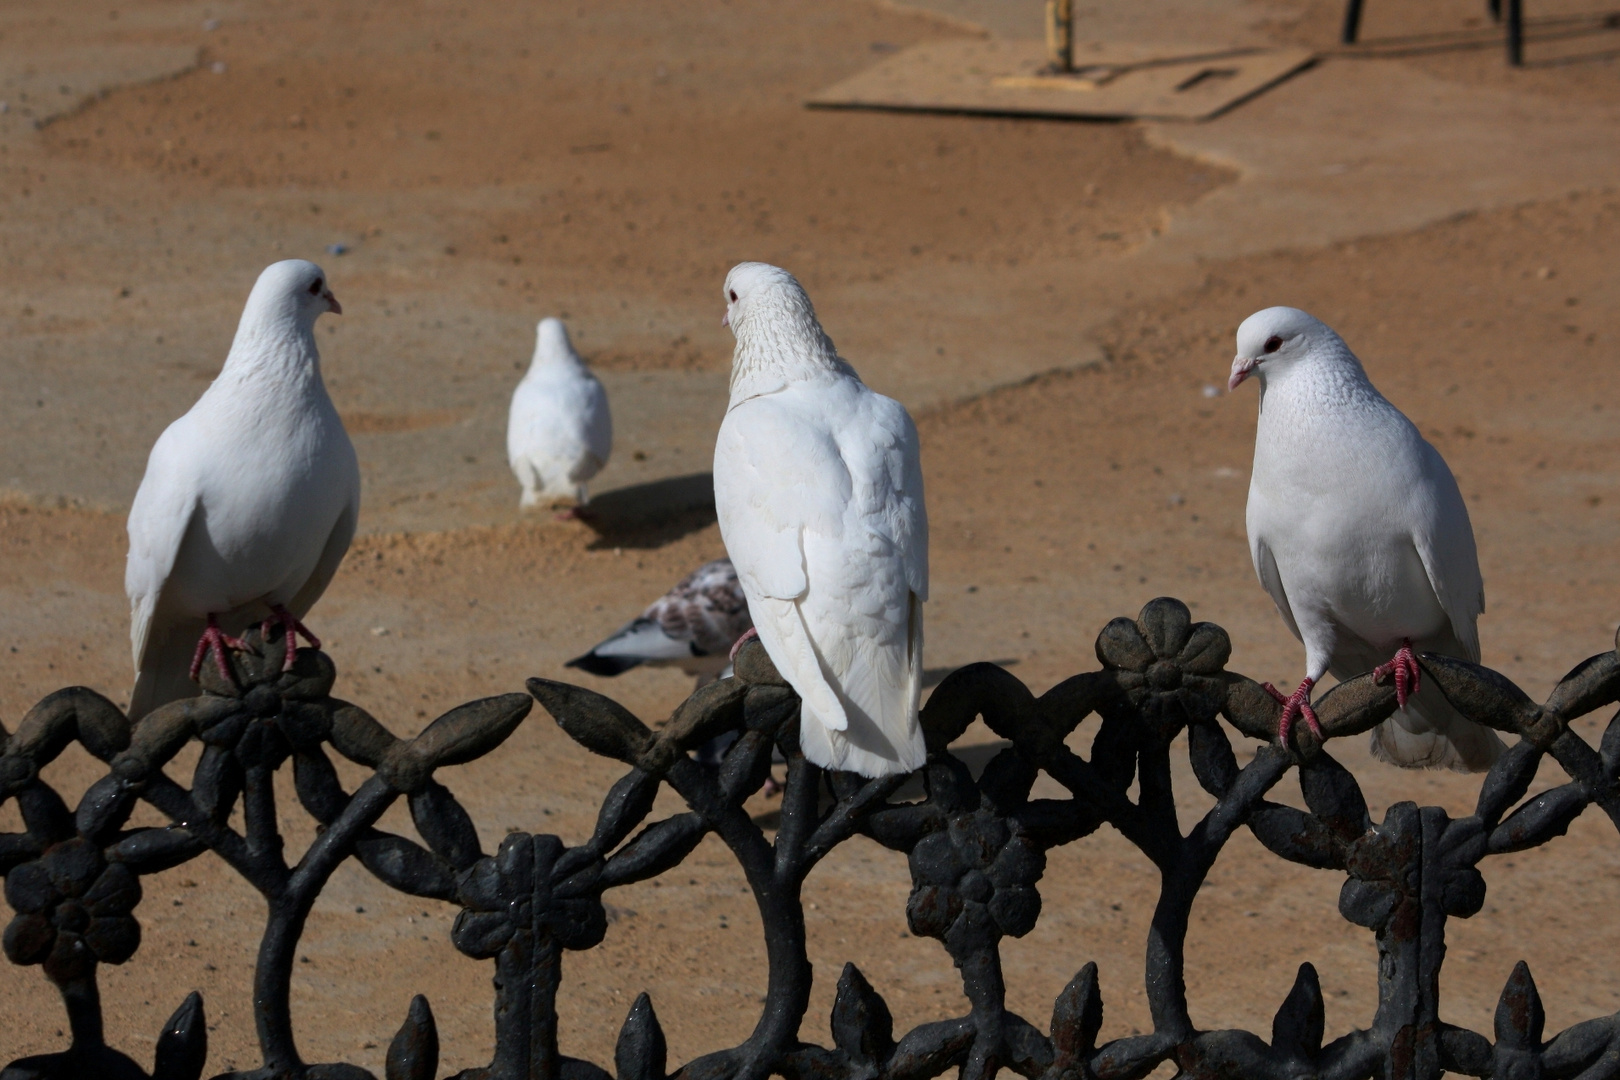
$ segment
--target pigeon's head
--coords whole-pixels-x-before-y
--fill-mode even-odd
[[[765,263],[745,262],[736,266],[728,273],[724,288],[726,311],[721,324],[730,328],[739,337],[746,333],[749,326],[761,319],[773,321],[783,316],[805,318],[814,325],[815,315],[807,294],[797,280],[785,270]]]
[[[1230,392],[1252,375],[1259,376],[1262,380],[1289,368],[1306,358],[1314,346],[1333,336],[1333,332],[1316,318],[1298,309],[1280,306],[1265,309],[1250,316],[1239,326],[1236,339],[1237,353],[1232,365],[1228,386]]]
[[[546,363],[567,360],[579,360],[566,328],[560,319],[553,317],[548,317],[538,322],[536,347],[534,363]]]
[[[316,318],[323,313],[341,314],[341,307],[328,285],[322,268],[310,261],[293,259],[274,263],[262,272],[250,295],[246,310],[263,318],[276,320],[291,319],[302,328],[312,327]]]

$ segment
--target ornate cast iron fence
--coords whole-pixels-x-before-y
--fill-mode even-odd
[[[1438,1078],[1442,1071],[1502,1079],[1620,1077],[1620,1014],[1584,1022],[1546,1039],[1536,986],[1522,963],[1503,989],[1492,1039],[1437,1018],[1446,919],[1472,917],[1484,903],[1483,858],[1547,843],[1593,802],[1620,825],[1620,723],[1611,722],[1598,749],[1570,730],[1569,721],[1620,698],[1620,658],[1612,651],[1582,662],[1538,705],[1493,670],[1426,655],[1423,668],[1465,715],[1521,737],[1484,779],[1472,817],[1401,802],[1375,824],[1355,780],[1302,726],[1293,747],[1274,746],[1278,704],[1253,681],[1225,670],[1228,636],[1170,598],[1104,627],[1096,646],[1102,669],[1073,677],[1037,698],[1004,669],[981,663],[956,671],[936,689],[922,717],[930,751],[923,802],[891,803],[904,777],[870,781],[809,766],[797,750],[797,701],[755,643],[738,655],[737,677],[698,690],[657,733],[605,696],[536,678],[528,689],[579,744],[630,767],[605,796],[593,835],[575,847],[553,836],[512,833],[492,855],[437,772],[493,751],[529,713],[531,697],[513,693],[451,710],[410,741],[394,737],[361,708],[331,697],[336,672],[326,655],[304,649],[283,675],[283,639],[250,637],[251,651],[232,657],[236,686],[204,665],[205,696],[164,707],[133,726],[108,699],[78,687],[45,698],[10,736],[0,729],[0,798],[16,800],[27,831],[0,837],[0,868],[14,916],[2,939],[12,963],[40,966],[65,1000],[73,1039],[64,1052],[13,1062],[3,1078],[197,1080],[207,1059],[203,1003],[193,992],[161,1033],[150,1073],[104,1042],[97,967],[130,961],[139,947],[140,878],[212,851],[263,894],[269,911],[253,980],[262,1068],[231,1077],[363,1080],[372,1074],[350,1064],[307,1065],[297,1052],[288,1005],[294,950],[314,900],[340,861],[353,855],[390,888],[460,904],[451,939],[465,955],[494,962],[496,1041],[491,1065],[458,1073],[461,1080],[608,1080],[603,1067],[558,1055],[556,1002],[564,952],[593,948],[607,933],[603,892],[672,870],[712,831],[731,849],[760,908],[769,963],[768,988],[758,1025],[746,1042],[687,1062],[683,1080],[925,1080],[955,1067],[968,1080],[1011,1070],[1034,1080],[1142,1077],[1169,1060],[1188,1078]],[[1369,1026],[1324,1043],[1324,1005],[1314,968],[1304,964],[1266,1039],[1244,1031],[1197,1031],[1188,1017],[1182,956],[1191,907],[1223,844],[1243,826],[1280,858],[1345,874],[1340,913],[1376,935],[1380,1002]],[[1086,964],[1055,1002],[1048,1034],[1006,1009],[999,943],[1036,925],[1046,852],[1107,825],[1115,827],[1160,869],[1163,884],[1146,946],[1146,988],[1155,1030],[1097,1045],[1104,1010],[1095,965]],[[938,939],[961,973],[970,1013],[896,1035],[888,1007],[853,964],[844,966],[831,1019],[832,1047],[798,1040],[812,985],[799,889],[813,865],[856,833],[907,856],[914,884],[905,913],[912,933]],[[612,1063],[618,1080],[664,1080],[669,1068],[660,1024],[645,993],[627,1015]],[[1366,675],[1333,689],[1316,706],[1329,738],[1363,732],[1394,711],[1394,692]],[[428,1001],[418,996],[387,1053],[387,1080],[433,1080],[439,1045]],[[322,829],[296,866],[283,861],[272,776],[290,761],[299,801]],[[71,810],[39,772],[75,739],[109,768]],[[1216,804],[1186,835],[1179,831],[1171,782],[1170,743],[1185,728],[1193,773]],[[975,779],[946,748],[978,716],[1011,743]],[[769,771],[774,746],[788,762],[774,842],[741,808]],[[376,830],[382,812],[405,798],[422,843]],[[1551,755],[1571,780],[1528,801],[1524,798],[1542,756]],[[163,770],[191,739],[203,746],[188,789]],[[727,730],[741,733],[716,769],[687,751]],[[327,748],[373,771],[353,793],[341,787]],[[1266,794],[1294,769],[1309,812],[1268,801]],[[1241,769],[1218,717],[1265,746]],[[1063,741],[1093,711],[1102,719],[1086,759]],[[645,824],[664,783],[684,798],[688,811]],[[169,817],[169,827],[126,828],[138,800]],[[1063,800],[1031,797],[1038,769],[1069,791]],[[240,801],[244,827],[229,825]]]

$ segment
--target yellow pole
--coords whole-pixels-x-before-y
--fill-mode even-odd
[[[1046,0],[1046,35],[1049,58],[1052,70],[1059,72],[1073,71],[1073,47],[1072,0]]]

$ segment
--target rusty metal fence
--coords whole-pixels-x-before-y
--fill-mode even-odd
[[[451,940],[464,955],[494,964],[495,1045],[490,1065],[456,1074],[462,1080],[665,1080],[671,1067],[654,1005],[643,993],[624,1020],[611,1068],[558,1054],[556,1009],[565,952],[594,948],[608,932],[603,893],[671,871],[711,832],[729,847],[760,909],[769,966],[767,993],[751,1037],[683,1064],[682,1080],[924,1080],[955,1068],[967,1080],[1009,1070],[1034,1080],[1144,1077],[1168,1060],[1187,1078],[1439,1078],[1443,1071],[1500,1080],[1620,1078],[1620,1014],[1583,1022],[1548,1038],[1536,986],[1522,963],[1504,986],[1491,1037],[1438,1019],[1446,920],[1475,916],[1485,899],[1482,859],[1547,843],[1593,803],[1620,826],[1620,723],[1593,748],[1568,723],[1620,698],[1620,657],[1610,651],[1579,664],[1540,706],[1493,670],[1428,655],[1423,668],[1465,715],[1520,738],[1484,778],[1472,817],[1402,802],[1374,823],[1356,781],[1301,724],[1291,747],[1274,745],[1279,706],[1256,682],[1225,670],[1230,640],[1173,599],[1106,625],[1096,643],[1101,669],[1072,677],[1038,698],[1003,668],[981,663],[956,671],[937,688],[922,715],[930,753],[922,802],[893,800],[905,777],[867,780],[810,766],[797,749],[797,700],[756,642],[739,654],[735,677],[699,689],[658,732],[601,694],[535,678],[528,691],[469,703],[442,716],[413,739],[398,739],[361,708],[331,696],[337,673],[325,654],[303,649],[283,674],[284,639],[249,634],[250,650],[232,657],[234,682],[203,666],[204,696],[164,707],[133,726],[109,699],[82,687],[52,693],[0,742],[0,799],[16,801],[26,831],[0,836],[0,866],[13,915],[2,942],[12,964],[38,965],[65,1001],[72,1040],[62,1052],[12,1062],[2,1080],[198,1080],[207,1065],[205,1006],[194,992],[165,1025],[149,1070],[106,1044],[97,969],[136,958],[142,877],[212,852],[263,894],[268,912],[254,973],[255,1019],[263,1066],[228,1077],[375,1080],[357,1065],[304,1063],[296,1046],[290,1005],[292,963],[308,912],[335,868],[352,856],[391,889],[460,905]],[[1340,913],[1377,939],[1379,1004],[1367,1027],[1327,1039],[1317,973],[1304,964],[1268,1035],[1193,1027],[1182,980],[1187,921],[1202,883],[1229,837],[1244,827],[1280,858],[1344,875]],[[1144,951],[1153,1032],[1098,1044],[1103,1004],[1094,964],[1081,969],[1056,1000],[1047,1030],[1007,1010],[999,944],[1036,926],[1047,852],[1109,824],[1157,867],[1163,883]],[[897,1034],[886,1003],[852,963],[842,969],[827,1047],[799,1040],[812,988],[800,888],[817,861],[858,833],[906,856],[914,884],[904,913],[911,932],[939,940],[961,975],[969,1013]],[[441,775],[498,748],[538,700],[577,743],[628,768],[604,797],[593,835],[572,848],[557,836],[510,833],[492,855]],[[1395,692],[1367,675],[1334,688],[1316,706],[1328,739],[1366,731],[1395,710]],[[428,1000],[417,996],[387,1052],[386,1080],[434,1080],[439,1040]],[[288,865],[277,823],[273,775],[290,764],[299,801],[321,828],[302,858]],[[75,740],[108,768],[71,809],[39,772]],[[1179,829],[1171,773],[1172,742],[1185,730],[1193,775],[1216,803],[1189,832]],[[1010,743],[976,779],[947,748],[977,716]],[[779,823],[772,836],[742,809],[769,772],[774,750],[788,762]],[[1537,766],[1550,754],[1570,781],[1526,800]],[[418,838],[378,831],[381,814],[405,799]],[[187,788],[164,770],[192,740],[203,746]],[[716,768],[689,751],[728,730],[740,733]],[[1091,713],[1102,718],[1086,758],[1064,742]],[[339,782],[331,752],[372,771],[352,793]],[[1221,719],[1264,746],[1241,768]],[[1293,771],[1308,812],[1266,798]],[[684,799],[687,811],[648,822],[662,785]],[[138,802],[157,808],[169,826],[129,828]],[[1067,790],[1066,799],[1032,797],[1039,770]]]

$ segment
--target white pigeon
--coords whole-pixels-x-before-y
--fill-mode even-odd
[[[714,462],[715,499],[721,534],[738,572],[760,640],[776,667],[802,698],[800,740],[806,758],[817,765],[874,777],[916,770],[927,755],[917,717],[922,671],[922,606],[927,596],[927,526],[917,430],[903,406],[866,388],[823,331],[803,287],[786,271],[758,262],[736,266],[726,278],[727,324],[736,336],[728,410],[719,431]]]
[[[231,348],[219,375],[190,410],[170,425],[155,443],[127,522],[130,542],[126,571],[136,680],[128,713],[135,720],[159,705],[200,692],[193,681],[209,649],[226,678],[225,648],[241,645],[231,637],[255,621],[280,622],[290,647],[295,631],[320,647],[300,621],[327,587],[353,538],[360,504],[360,475],[355,452],[322,380],[313,324],[321,313],[342,311],[320,267],[304,260],[285,260],[265,269],[250,294]]]
[[[536,345],[531,366],[515,390],[511,401],[507,438],[509,462],[522,487],[519,507],[533,507],[544,498],[573,496],[580,508],[588,503],[586,483],[606,465],[612,448],[612,423],[605,389],[574,349],[564,326],[557,318],[545,318],[538,324]]]
[[[585,654],[567,662],[566,666],[601,676],[615,676],[638,666],[674,666],[697,678],[699,688],[720,677],[730,665],[729,650],[752,626],[748,606],[731,559],[723,558],[706,563],[688,575],[625,626]]]
[[[1493,730],[1464,719],[1433,685],[1421,685],[1413,649],[1479,662],[1477,622],[1485,603],[1471,523],[1456,481],[1444,461],[1410,421],[1373,387],[1356,357],[1333,330],[1301,310],[1275,306],[1250,316],[1239,328],[1229,391],[1252,375],[1260,382],[1259,417],[1246,523],[1255,570],[1289,628],[1306,647],[1306,677],[1291,696],[1267,687],[1284,705],[1281,740],[1297,716],[1320,733],[1310,702],[1310,690],[1328,671],[1341,681],[1370,670],[1394,680],[1401,709],[1370,733],[1373,756],[1395,765],[1477,771],[1488,769],[1504,748]]]

